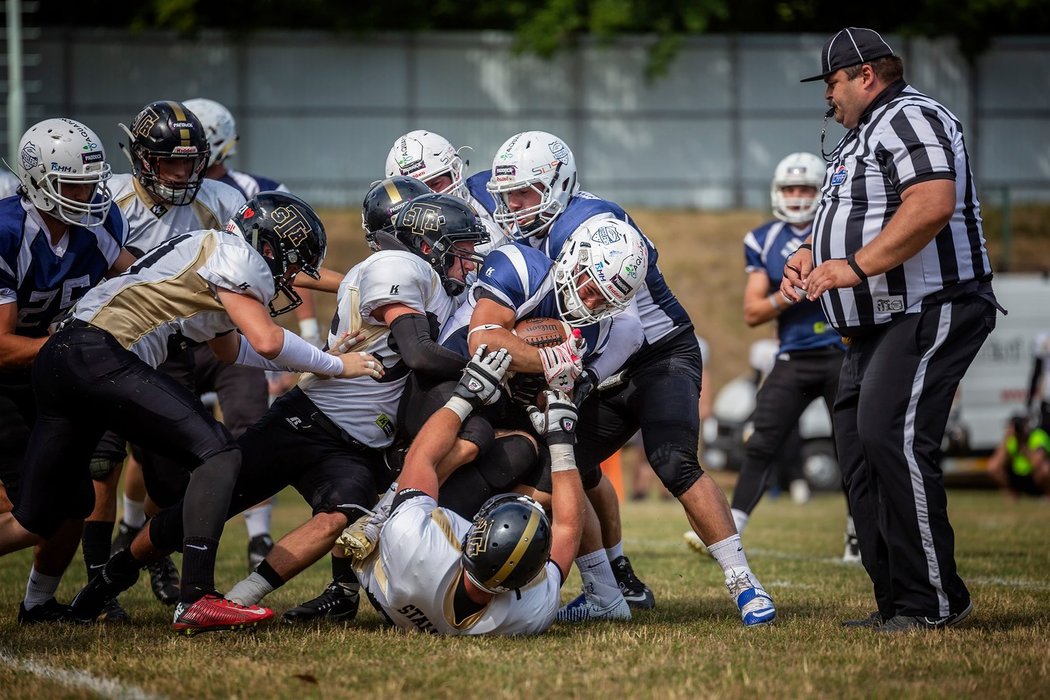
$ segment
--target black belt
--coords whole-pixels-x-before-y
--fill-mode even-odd
[[[284,401],[293,404],[294,413],[299,413],[308,421],[341,442],[355,450],[379,453],[382,451],[366,445],[352,436],[328,417],[322,410],[318,408],[300,388],[296,387],[287,393]]]

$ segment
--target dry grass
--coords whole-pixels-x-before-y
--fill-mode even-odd
[[[677,503],[655,500],[624,504],[626,545],[637,570],[655,589],[659,607],[624,624],[558,625],[540,639],[447,639],[385,631],[370,608],[349,626],[294,629],[275,624],[251,634],[215,633],[190,640],[169,633],[170,611],[155,602],[142,581],[123,600],[136,621],[129,627],[17,627],[13,620],[28,568],[28,552],[5,557],[0,572],[0,657],[86,672],[162,697],[205,697],[509,697],[795,698],[800,697],[1046,697],[1050,663],[1045,652],[1050,626],[1050,551],[1044,545],[1050,522],[1050,505],[1029,500],[1012,506],[993,492],[952,492],[951,505],[958,536],[958,558],[977,605],[972,624],[945,632],[884,638],[868,631],[847,631],[837,624],[844,617],[865,615],[871,606],[869,582],[860,567],[841,565],[842,498],[823,494],[803,508],[783,499],[761,503],[745,536],[752,566],[776,599],[781,617],[772,629],[743,630],[714,563],[693,553],[681,542],[684,520]],[[92,694],[19,670],[0,660],[0,684],[7,698],[87,697]],[[317,593],[329,578],[324,562],[269,597],[268,604],[281,611]],[[228,586],[244,573],[244,527],[236,521],[230,524],[220,552],[219,582]],[[288,529],[307,513],[295,493],[285,492],[278,503],[277,529]],[[79,559],[59,592],[66,600],[84,580]],[[562,593],[567,600],[579,586],[575,573]]]

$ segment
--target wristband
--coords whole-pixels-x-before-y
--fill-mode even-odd
[[[572,444],[555,444],[548,447],[551,457],[551,473],[573,470],[577,470],[577,466],[575,462],[574,451]]]
[[[789,259],[802,250],[808,250],[812,252],[813,248],[811,243],[803,243],[798,246],[791,254],[786,257]]]
[[[847,263],[854,272],[857,275],[861,282],[865,281],[869,276],[863,271],[855,260],[855,254],[850,254],[845,259]]]
[[[446,403],[444,407],[455,413],[459,418],[461,422],[465,421],[472,412],[473,408],[467,400],[457,396],[452,396]]]
[[[767,298],[771,304],[774,310],[781,310],[781,305],[777,298],[775,293],[768,296]]]
[[[299,321],[299,335],[305,338],[319,338],[319,325],[316,318],[311,317],[309,318],[305,318]]]

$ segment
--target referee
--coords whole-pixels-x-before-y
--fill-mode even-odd
[[[956,386],[995,324],[997,303],[991,288],[992,274],[981,226],[981,215],[959,120],[944,107],[908,85],[903,78],[903,62],[877,32],[869,29],[846,28],[833,35],[822,48],[820,73],[801,82],[824,80],[828,114],[848,130],[831,154],[810,241],[786,262],[781,290],[788,298],[799,300],[798,286],[810,300],[820,299],[827,318],[848,343],[834,409],[836,441],[865,568],[873,582],[878,609],[866,619],[844,623],[889,632],[941,628],[959,623],[973,611],[969,592],[955,569],[954,541],[939,462],[939,447]]]

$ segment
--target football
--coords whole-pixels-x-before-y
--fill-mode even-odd
[[[546,347],[552,347],[563,343],[569,336],[572,328],[562,320],[553,318],[530,318],[519,321],[515,326],[513,331],[515,335],[530,345],[541,348]]]

